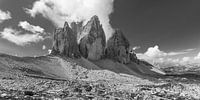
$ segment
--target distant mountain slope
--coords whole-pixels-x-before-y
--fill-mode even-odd
[[[104,59],[106,60],[94,61],[94,63],[100,67],[100,68],[109,70],[113,71],[117,73],[123,73],[132,75],[141,76],[150,76],[163,75],[166,74],[158,69],[156,70],[153,69],[157,69],[153,67],[155,66],[146,65],[142,62],[141,62],[138,64],[134,62],[130,62],[129,64],[123,64],[116,62],[113,61],[108,59]]]
[[[137,64],[133,62],[129,64],[125,65],[108,59],[97,61],[90,61],[84,58],[75,59],[67,58],[63,58],[56,56],[51,56],[31,57],[17,57],[4,54],[0,54],[0,66],[1,72],[17,72],[21,73],[25,75],[33,76],[46,77],[62,79],[75,78],[85,77],[86,74],[87,76],[88,71],[99,70],[108,70],[112,71],[116,73],[120,73],[134,75],[139,77],[143,77],[146,75],[153,75],[151,76],[158,75],[162,75],[158,73],[157,73],[150,69],[153,69],[153,66],[147,66],[141,63],[142,64]]]

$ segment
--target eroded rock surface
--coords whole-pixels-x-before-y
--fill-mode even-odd
[[[73,58],[77,58],[81,56],[80,55],[77,42],[76,39],[76,33],[74,33],[72,29],[69,26],[67,22],[65,22],[64,28],[60,28],[56,29],[53,35],[53,43],[52,54],[57,55],[55,54],[60,54],[60,55]]]
[[[71,24],[71,28],[75,35],[77,39],[77,42],[80,37],[81,33],[83,30],[83,23],[81,22],[72,22]]]
[[[130,61],[134,62],[138,64],[139,64],[140,61],[139,60],[133,50],[130,50],[129,54],[130,58]]]
[[[104,31],[97,16],[93,16],[95,17],[92,17],[90,21],[84,26],[83,31],[82,31],[80,36],[79,39],[78,38],[80,52],[82,56],[90,60],[97,60],[101,59],[104,55],[105,48],[106,44],[106,39]]]
[[[106,50],[105,54],[106,52],[106,57],[117,61],[121,63],[122,63],[126,64],[130,62],[129,51],[129,45],[130,45],[128,40],[126,39],[121,30],[116,30],[112,37],[107,41],[107,46]]]

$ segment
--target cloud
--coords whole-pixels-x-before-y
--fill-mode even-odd
[[[192,58],[188,57],[183,57],[181,62],[184,63],[190,62],[190,59]]]
[[[196,50],[194,48],[192,49],[188,49],[184,50],[184,51],[188,52]]]
[[[44,44],[42,47],[42,50],[45,50],[46,48],[46,46]]]
[[[48,51],[48,54],[51,54],[52,50],[50,48]]]
[[[161,50],[160,49],[158,45],[157,45],[153,47],[149,47],[145,53],[140,53],[136,54],[139,59],[142,59],[147,61],[152,64],[156,63],[160,62],[158,63],[168,62],[173,63],[171,62],[176,63],[180,63],[187,62],[192,58],[187,57],[183,57],[180,61],[180,59],[173,59],[169,57],[185,54],[188,53],[194,50],[195,49],[188,49],[175,52],[165,52]]]
[[[110,15],[113,11],[113,6],[114,0],[59,0],[59,2],[56,0],[41,0],[34,2],[33,7],[30,9],[26,8],[25,11],[33,17],[34,17],[37,15],[41,15],[46,18],[53,22],[55,25],[60,27],[63,26],[65,20],[66,21],[70,23],[74,21],[77,22],[82,22],[85,24],[92,16],[97,15],[99,18],[102,24],[106,34],[106,37],[107,39],[112,35],[113,31],[113,30],[110,24],[110,20],[109,17]]]
[[[166,54],[169,56],[173,56],[185,54],[191,51],[180,51],[178,52],[170,52]]]
[[[36,26],[32,25],[26,21],[20,21],[18,25],[20,27],[27,31],[34,33],[44,33],[44,29],[39,26]]]
[[[165,56],[168,54],[164,52],[159,49],[159,46],[156,45],[156,46],[148,48],[148,50],[143,54],[146,55],[149,57],[154,58]]]
[[[39,26],[31,25],[29,22],[25,21],[20,21],[18,25],[18,27],[20,27],[24,30],[18,30],[11,28],[3,28],[5,29],[1,32],[0,37],[5,39],[16,44],[17,45],[23,46],[27,45],[31,43],[36,43],[43,40],[47,38],[49,38],[49,33],[45,32],[44,28],[43,28]],[[26,33],[25,31],[26,29]]]
[[[5,11],[0,10],[0,23],[1,23],[6,20],[8,20],[12,18],[11,15],[12,14],[8,11],[4,12]]]
[[[194,59],[196,60],[200,59],[200,51],[198,54]]]
[[[138,49],[140,49],[140,46],[136,46],[131,49],[134,51]]]
[[[169,53],[160,50],[158,45],[157,45],[153,47],[149,47],[148,50],[143,54],[145,55],[152,58],[156,58],[168,56],[173,56],[185,54],[190,52],[195,49],[189,49],[176,52],[167,52]]]
[[[11,28],[6,28],[1,32],[0,33],[1,33],[0,36],[1,37],[5,39],[18,45],[23,46],[34,42],[38,42],[42,40],[43,40],[45,39],[41,36],[39,35],[41,34],[22,34],[22,32]]]

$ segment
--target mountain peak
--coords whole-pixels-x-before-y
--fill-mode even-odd
[[[56,29],[56,30],[53,35],[53,42],[52,53],[50,54],[59,55],[65,56],[69,57],[74,58],[79,58],[80,56],[78,49],[78,45],[76,39],[76,35],[71,28],[70,28],[68,23],[66,21],[63,28]]]
[[[98,17],[99,16],[94,15],[96,16],[94,16],[90,19],[86,25],[86,27],[90,28],[89,27],[91,28],[94,27],[98,28],[101,27],[100,21]]]
[[[84,57],[91,60],[98,60],[102,58],[103,57],[106,44],[106,39],[104,31],[102,25],[101,25],[98,17],[97,16],[93,16],[90,20],[84,27],[82,32],[81,33],[79,40],[80,46],[79,45],[80,49],[80,52],[83,56]]]
[[[91,21],[99,21],[99,17],[96,15],[94,15],[91,19]]]
[[[123,34],[123,32],[121,30],[117,29],[116,29],[114,34],[112,36],[107,42],[107,46],[105,54],[106,54],[106,57],[117,61],[121,63],[122,63],[126,64],[130,62],[130,58],[129,47],[130,46],[129,42]]]
[[[121,29],[115,29],[115,31],[113,35],[113,38],[118,38],[119,40],[117,41],[121,41],[122,44],[123,42],[124,47],[125,45],[127,49],[130,45],[129,41],[128,40],[124,35]]]
[[[64,28],[69,28],[69,26],[68,22],[65,22],[64,24]]]
[[[119,62],[122,63],[126,64],[130,62],[130,58],[129,47],[130,46],[129,42],[120,29],[116,29],[115,32],[112,37],[108,40],[106,45],[106,40],[105,33],[98,17],[98,16],[94,15],[88,22],[85,26],[81,26],[84,24],[80,23],[74,22],[71,23],[71,27],[69,27],[69,23],[65,22],[64,27],[56,31],[54,35],[54,42],[53,46],[54,46],[53,50],[57,50],[59,53],[64,54],[69,57],[73,57],[74,54],[79,55],[79,52],[82,57],[83,57],[90,60],[99,60],[105,57]],[[132,54],[131,57],[134,61],[136,55]],[[77,41],[78,38],[78,43]]]

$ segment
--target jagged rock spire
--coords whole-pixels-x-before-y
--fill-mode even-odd
[[[101,24],[100,23],[99,18],[97,16],[93,16],[89,22],[83,27],[83,31],[81,33],[79,40],[79,46],[80,52],[82,55],[82,56],[91,60],[97,60],[101,59],[104,55],[105,48],[106,44],[106,39],[104,31]]]
[[[113,35],[107,42],[107,49],[106,46],[106,39],[104,31],[102,26],[97,16],[93,16],[88,22],[85,26],[82,26],[83,23],[73,22],[69,25],[66,21],[63,28],[57,28],[54,33],[53,36],[53,43],[52,54],[58,54],[69,57],[73,58],[75,57],[77,58],[81,56],[90,60],[99,60],[105,57],[109,59],[112,59],[121,63],[127,64],[131,61],[133,61],[137,60],[137,58],[135,54],[129,52],[129,46],[130,46],[129,42],[123,34],[121,30],[117,29]]]
[[[130,46],[129,42],[125,37],[122,32],[122,31],[117,29],[113,35],[107,42],[107,46],[106,50],[105,54],[106,52],[106,57],[110,59],[112,59],[121,63],[122,63],[126,64],[130,62],[129,51],[129,46]]]
[[[66,21],[63,28],[60,28],[56,29],[53,35],[53,41],[52,54],[56,55],[58,54],[64,56],[73,58],[77,58],[80,57],[79,48],[78,50],[78,45],[77,43],[75,34],[69,26],[67,22]]]
[[[76,37],[77,37],[77,42],[80,37],[81,33],[83,29],[83,22],[72,22],[71,25],[71,27],[73,31],[74,32]]]

